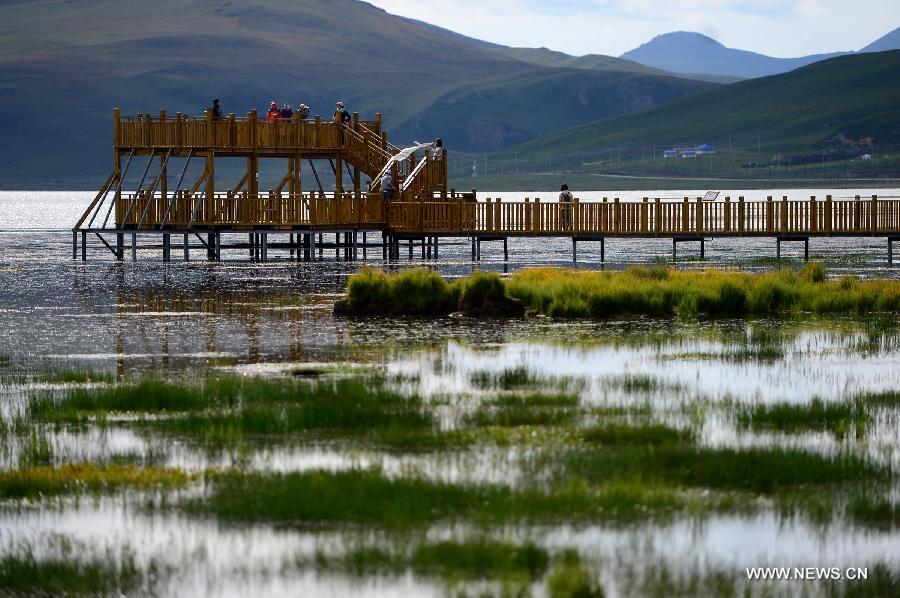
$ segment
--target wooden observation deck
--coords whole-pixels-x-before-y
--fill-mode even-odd
[[[240,118],[233,114],[215,120],[209,110],[203,117],[148,115],[123,118],[117,108],[114,112],[114,169],[73,230],[73,257],[77,257],[80,233],[82,259],[86,259],[87,235],[95,235],[120,260],[124,255],[125,236],[129,234],[132,258],[136,257],[138,235],[161,235],[164,260],[171,257],[171,235],[183,235],[186,260],[192,236],[198,238],[210,259],[219,259],[222,233],[249,233],[249,242],[225,247],[249,247],[252,255],[265,260],[269,235],[288,234],[288,242],[279,244],[311,260],[318,235],[320,252],[325,232],[335,234],[334,248],[344,247],[346,257],[355,256],[361,232],[365,249],[367,231],[380,233],[384,257],[399,257],[399,240],[417,240],[437,253],[437,237],[469,237],[473,243],[473,257],[477,257],[476,242],[517,236],[572,237],[574,254],[578,241],[603,241],[609,237],[666,237],[678,241],[700,241],[710,237],[774,237],[779,244],[784,241],[805,241],[812,236],[887,236],[890,262],[893,242],[900,239],[900,199],[896,198],[782,199],[705,201],[700,198],[674,201],[648,197],[639,202],[601,201],[547,202],[535,201],[504,202],[499,198],[476,201],[475,191],[460,194],[448,188],[447,153],[443,149],[396,159],[401,150],[390,143],[381,125],[380,113],[367,122],[354,113],[350,125],[331,120],[294,118],[284,122],[265,122],[253,111]],[[285,174],[275,188],[260,190],[258,180],[260,159],[283,161]],[[242,177],[231,185],[217,174],[216,161],[223,158],[245,159]],[[387,199],[378,184],[385,171],[393,173],[394,193]],[[124,189],[122,184],[132,166],[143,173],[135,189]],[[315,163],[331,171],[335,188],[325,190]],[[190,164],[202,163],[202,174],[186,181]],[[314,186],[302,174],[304,160],[315,180]],[[115,248],[104,236],[115,233]]]

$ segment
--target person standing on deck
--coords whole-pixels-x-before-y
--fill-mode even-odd
[[[280,120],[280,111],[275,100],[271,100],[270,104],[266,119],[268,123],[278,123]]]
[[[284,103],[283,107],[281,108],[280,115],[282,121],[289,121],[293,115],[293,111],[288,103]]]
[[[561,224],[565,227],[569,227],[571,223],[571,209],[568,205],[574,202],[573,196],[569,189],[567,184],[563,184],[561,187],[561,191],[559,195],[559,202],[565,204],[561,212]]]
[[[298,105],[297,113],[302,121],[308,118],[310,111],[309,107],[302,103]]]
[[[214,99],[212,103],[212,115],[214,120],[222,119],[222,113],[221,108],[219,102],[221,101],[218,99]]]
[[[346,135],[342,125],[352,126],[352,118],[348,110],[346,110],[343,102],[339,100],[336,104],[336,109],[334,115],[334,122],[340,127],[342,144],[346,143]]]
[[[431,149],[431,155],[432,159],[441,159],[443,156],[443,143],[441,138],[437,138],[432,144]]]
[[[381,180],[381,186],[385,199],[391,199],[393,192],[393,186],[392,179],[390,171],[386,171]]]

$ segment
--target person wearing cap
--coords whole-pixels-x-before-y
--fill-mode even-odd
[[[268,123],[279,123],[281,114],[276,101],[272,100],[270,104],[266,119]]]
[[[221,119],[222,117],[222,112],[219,104],[220,100],[215,98],[212,103],[212,115],[214,120]]]
[[[283,107],[282,107],[280,112],[280,116],[283,121],[289,121],[293,115],[293,111],[288,103],[284,103]]]
[[[302,103],[298,105],[297,113],[299,114],[299,118],[302,120],[306,119],[309,116],[310,110],[308,106]]]

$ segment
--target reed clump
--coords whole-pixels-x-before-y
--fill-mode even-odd
[[[478,315],[498,316],[503,315],[511,316],[522,315],[524,309],[520,302],[509,297],[504,284],[497,274],[477,272],[468,277],[450,283],[434,271],[424,268],[415,268],[389,275],[380,270],[367,267],[350,277],[347,287],[347,299],[335,304],[335,315],[442,315],[457,311]]]
[[[55,466],[38,466],[0,472],[0,499],[34,499],[65,494],[94,493],[108,492],[124,487],[146,488],[153,487],[169,487],[183,485],[197,477],[179,469],[159,467],[139,467],[131,465],[86,463]]]
[[[819,263],[809,263],[800,271],[788,269],[758,274],[727,270],[679,271],[660,266],[635,266],[620,272],[600,272],[544,267],[522,269],[506,281],[492,274],[481,273],[449,283],[434,272],[426,269],[413,269],[390,275],[367,267],[350,278],[345,306],[353,314],[386,314],[427,315],[444,314],[457,309],[470,298],[475,302],[511,298],[519,301],[528,309],[554,317],[567,318],[603,318],[627,315],[671,316],[675,314],[721,316],[763,315],[787,313],[840,314],[862,314],[900,311],[900,281],[888,280],[828,279],[825,267]]]

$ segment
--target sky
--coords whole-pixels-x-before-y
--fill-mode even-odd
[[[900,0],[545,0],[367,0],[372,4],[395,14],[421,20],[473,37],[509,46],[544,47],[576,55],[592,53],[617,56],[660,34],[675,31],[694,31],[706,34],[727,46],[779,57],[792,57],[836,51],[857,50],[900,25]]]

